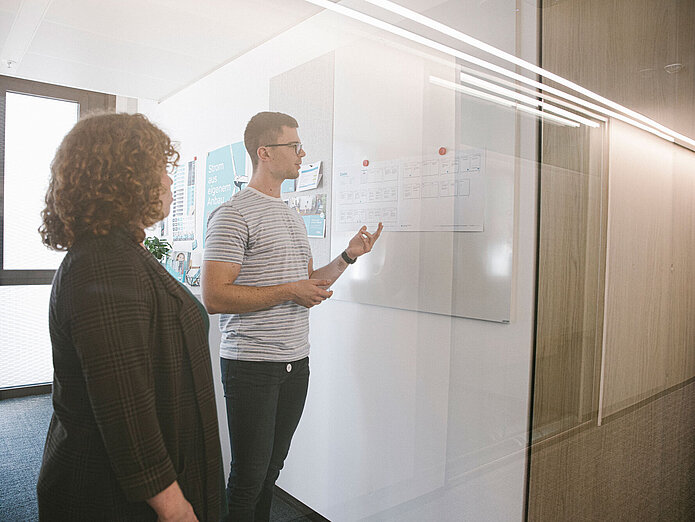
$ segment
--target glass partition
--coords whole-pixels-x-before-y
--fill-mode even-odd
[[[246,122],[255,112],[268,109],[289,113],[297,119],[308,166],[321,162],[321,180],[316,189],[283,192],[287,201],[326,197],[326,235],[310,238],[315,268],[338,256],[363,223],[372,231],[380,221],[386,226],[374,252],[360,258],[333,286],[333,297],[310,311],[311,379],[306,408],[277,485],[330,520],[522,520],[524,509],[531,359],[534,333],[536,231],[539,117],[553,125],[579,127],[580,123],[545,112],[514,80],[485,68],[503,63],[499,58],[365,2],[326,3],[325,10],[149,110],[151,116],[181,142],[182,161],[207,157],[224,144],[216,131],[222,120],[232,151],[241,140]],[[480,4],[466,8],[459,2],[443,2],[423,13],[458,30],[467,32],[514,55],[536,60],[536,6],[503,10]],[[198,182],[205,184],[205,158],[198,169]],[[223,436],[222,448],[229,467],[229,444]],[[196,233],[203,230],[202,215]]]
[[[695,168],[692,73],[685,73],[681,65],[693,60],[695,5],[691,2],[660,3],[621,1],[595,4],[586,11],[578,1],[545,3],[542,12],[542,53],[544,67],[593,91],[580,97],[588,102],[610,108],[608,123],[599,131],[595,129],[580,134],[543,127],[539,228],[538,305],[529,469],[528,520],[691,520],[695,511],[693,492],[695,360],[695,339],[691,316],[695,301],[693,259],[693,172]],[[662,24],[642,24],[656,13]],[[551,87],[558,85],[550,80],[543,81]]]
[[[671,220],[691,222],[689,201],[664,196],[688,194],[688,179],[662,183],[657,176],[639,177],[636,185],[659,197],[660,208],[669,209],[652,224],[646,216],[650,203],[643,193],[632,210],[629,177],[613,176],[647,164],[652,171],[687,162],[687,154],[673,153],[674,143],[655,121],[647,122],[605,97],[635,83],[628,76],[595,81],[604,72],[624,71],[605,56],[623,44],[604,40],[606,34],[640,34],[604,30],[608,19],[620,27],[635,22],[633,14],[618,19],[610,11],[578,31],[573,23],[585,24],[584,2],[311,2],[324,10],[148,111],[182,143],[182,158],[205,158],[221,146],[218,129],[223,125],[232,148],[240,143],[247,120],[258,110],[276,110],[294,115],[309,165],[321,164],[322,178],[315,189],[284,192],[283,197],[301,208],[301,201],[325,201],[325,234],[310,238],[315,268],[329,262],[363,223],[373,230],[380,221],[386,226],[378,245],[333,285],[334,296],[311,311],[311,386],[305,412],[279,480],[279,486],[330,520],[564,520],[582,518],[581,497],[599,505],[603,498],[588,486],[599,474],[617,504],[635,496],[618,486],[632,464],[607,472],[591,456],[581,437],[611,437],[618,455],[621,438],[605,428],[630,408],[687,382],[693,344],[684,320],[692,301],[689,293],[644,305],[657,282],[670,281],[670,289],[690,287],[690,276],[674,277],[661,257],[637,255],[637,246],[649,252],[652,242],[632,242],[638,231],[651,231],[656,251],[673,253],[673,274],[689,267],[686,252],[692,243],[688,225],[677,242],[665,226]],[[664,365],[647,376],[636,361],[659,361]],[[611,207],[609,194],[624,196],[622,207]],[[627,169],[613,162],[630,160],[630,143],[638,144]],[[610,249],[623,242],[631,256]],[[679,312],[671,316],[662,311],[669,302]],[[660,266],[657,276],[638,267]],[[680,343],[674,354],[660,347]],[[611,214],[623,228],[611,228]]]

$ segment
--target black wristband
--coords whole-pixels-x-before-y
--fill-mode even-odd
[[[342,259],[348,264],[354,264],[356,260],[356,258],[354,259],[350,258],[344,250],[341,254]]]

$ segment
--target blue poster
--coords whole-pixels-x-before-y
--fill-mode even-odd
[[[247,156],[245,147],[243,142],[238,142],[231,144],[232,155],[234,164],[235,175],[235,179],[242,178],[246,181],[246,160]]]
[[[244,188],[249,183],[246,174],[246,163],[247,155],[243,142],[238,142],[222,147],[208,153],[207,157],[205,177],[206,197],[203,230],[203,248],[207,231],[207,221],[210,214],[213,210],[226,201],[235,193]]]
[[[307,236],[315,238],[321,238],[325,237],[325,217],[318,215],[302,215],[307,231]]]
[[[221,204],[228,200],[235,191],[234,176],[234,169],[231,152],[232,148],[228,145],[207,153],[205,176],[205,203],[203,229],[203,247],[205,244],[205,238],[207,230],[207,223],[210,213]]]

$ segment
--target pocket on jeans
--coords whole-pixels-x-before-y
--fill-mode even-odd
[[[229,369],[230,365],[228,360],[223,358],[220,358],[220,362],[221,378],[222,382],[225,382],[228,376]]]
[[[301,375],[305,375],[309,376],[310,374],[310,370],[309,361],[308,357],[306,358],[301,360],[296,362],[297,363],[292,363],[297,365],[297,373]]]

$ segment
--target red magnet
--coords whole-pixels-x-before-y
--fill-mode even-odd
[[[364,167],[367,167],[369,164],[369,160],[365,160],[367,159],[363,160],[363,163],[362,163]]]
[[[438,153],[439,151],[439,155],[445,155],[447,153],[447,149],[444,147],[440,147]]]

